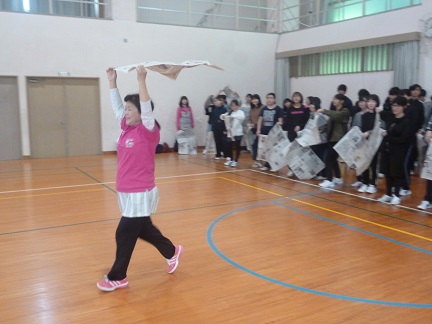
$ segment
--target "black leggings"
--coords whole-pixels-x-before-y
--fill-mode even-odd
[[[233,141],[229,138],[227,138],[226,149],[227,156],[225,157],[230,157],[232,160],[237,162],[239,158],[241,150],[241,144],[242,136],[235,136],[235,140]],[[234,143],[235,153],[236,151],[234,160],[232,151],[233,149],[233,145]]]
[[[338,154],[333,148],[336,144],[338,142],[329,142],[328,145],[326,160],[325,165],[326,165],[325,170],[327,180],[332,181],[333,175],[333,171],[336,178],[341,178],[340,167],[339,169],[338,158]]]
[[[377,168],[378,154],[375,154],[375,155],[372,160],[370,166],[363,172],[362,176],[363,180],[362,182],[367,185],[376,185],[377,179]]]
[[[123,280],[126,276],[129,263],[138,238],[146,241],[156,247],[167,260],[173,257],[175,253],[175,247],[170,240],[163,236],[159,229],[153,225],[150,216],[144,217],[126,217],[122,216],[118,225],[116,232],[116,243],[117,247],[116,252],[116,259],[108,275],[108,280]]]

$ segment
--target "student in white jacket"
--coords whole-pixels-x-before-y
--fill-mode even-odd
[[[245,119],[245,113],[239,109],[239,102],[235,99],[231,101],[230,111],[220,116],[220,119],[225,120],[226,129],[227,135],[226,150],[226,154],[227,160],[225,163],[226,166],[237,167],[240,153],[241,149],[241,142],[243,135],[243,126],[242,124]],[[233,142],[236,151],[235,158],[233,158]]]

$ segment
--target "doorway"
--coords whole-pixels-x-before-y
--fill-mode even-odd
[[[11,160],[22,159],[21,131],[20,126],[19,101],[17,79],[16,77],[0,77],[0,112],[1,116],[0,121],[0,160]]]
[[[29,114],[31,157],[36,158],[90,155],[101,154],[101,124],[100,117],[99,84],[98,79],[70,78],[55,78],[27,77],[27,87]]]

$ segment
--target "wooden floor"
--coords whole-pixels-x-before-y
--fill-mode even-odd
[[[171,275],[165,274],[166,262],[153,247],[141,241],[137,245],[128,271],[129,287],[109,293],[100,292],[95,285],[112,265],[115,249],[114,233],[120,216],[115,191],[116,159],[115,155],[57,159],[29,160],[0,162],[0,272],[1,278],[0,323],[432,323],[432,214],[415,210],[424,195],[424,180],[413,176],[413,195],[403,199],[399,207],[373,201],[383,194],[384,182],[380,182],[378,194],[358,194],[349,184],[354,181],[354,172],[345,170],[344,179],[347,183],[333,191],[320,189],[315,181],[300,181],[286,177],[286,171],[277,173],[263,172],[250,168],[250,154],[241,155],[240,168],[234,169],[201,154],[194,156],[181,156],[174,153],[157,154],[157,181],[161,198],[154,222],[174,243],[184,245],[185,252],[177,271]]]

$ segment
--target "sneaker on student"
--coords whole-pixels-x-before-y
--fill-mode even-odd
[[[425,201],[421,201],[421,202],[417,207],[417,208],[422,210],[426,210],[430,208],[432,208],[432,206],[429,202],[424,200]]]
[[[360,181],[357,181],[353,183],[350,185],[353,187],[360,187],[364,184]]]
[[[260,163],[256,161],[255,160],[252,166],[254,168],[258,168],[262,167],[261,163]]]
[[[231,161],[231,157],[226,157],[227,162],[228,161]]]
[[[393,196],[390,202],[391,204],[396,205],[400,204],[401,201],[400,198],[394,195]]]
[[[292,177],[294,174],[294,172],[290,169],[289,168],[287,175],[288,177]]]
[[[203,155],[206,155],[207,154],[207,150],[205,148],[202,152]]]
[[[369,185],[366,190],[367,193],[373,194],[377,192],[377,190],[375,186],[373,185]]]
[[[268,167],[264,166],[259,169],[263,171],[267,171],[270,169]]]
[[[383,195],[382,197],[378,199],[378,201],[383,203],[387,203],[392,201],[392,197],[388,195]]]
[[[124,288],[127,287],[128,283],[127,276],[125,279],[118,281],[113,281],[109,280],[107,276],[105,275],[103,280],[102,280],[97,283],[97,286],[100,290],[105,291],[113,291],[120,288]]]
[[[217,156],[216,155],[215,160],[220,160],[222,158]]]
[[[176,269],[178,267],[179,261],[182,255],[184,249],[181,245],[177,245],[176,247],[175,245],[175,252],[174,256],[170,259],[167,259],[168,267],[166,272],[170,274],[173,273]]]
[[[332,181],[335,185],[339,184],[343,184],[343,179],[341,178],[333,178]]]
[[[400,196],[404,196],[409,195],[412,193],[410,190],[400,189],[399,194]]]
[[[367,191],[368,187],[368,185],[364,184],[361,185],[361,186],[357,191],[361,193],[363,193]]]
[[[233,161],[229,160],[225,162],[224,165],[227,166],[231,166]]]
[[[378,173],[378,178],[383,178],[386,176],[382,173]]]
[[[234,161],[231,161],[231,162],[230,166],[233,167],[237,167],[238,166],[238,162]]]
[[[320,176],[317,176],[313,179],[318,180],[324,180],[327,178],[323,176],[318,175]]]
[[[325,188],[334,188],[335,184],[332,182],[328,180],[325,180],[319,184],[320,187]]]

